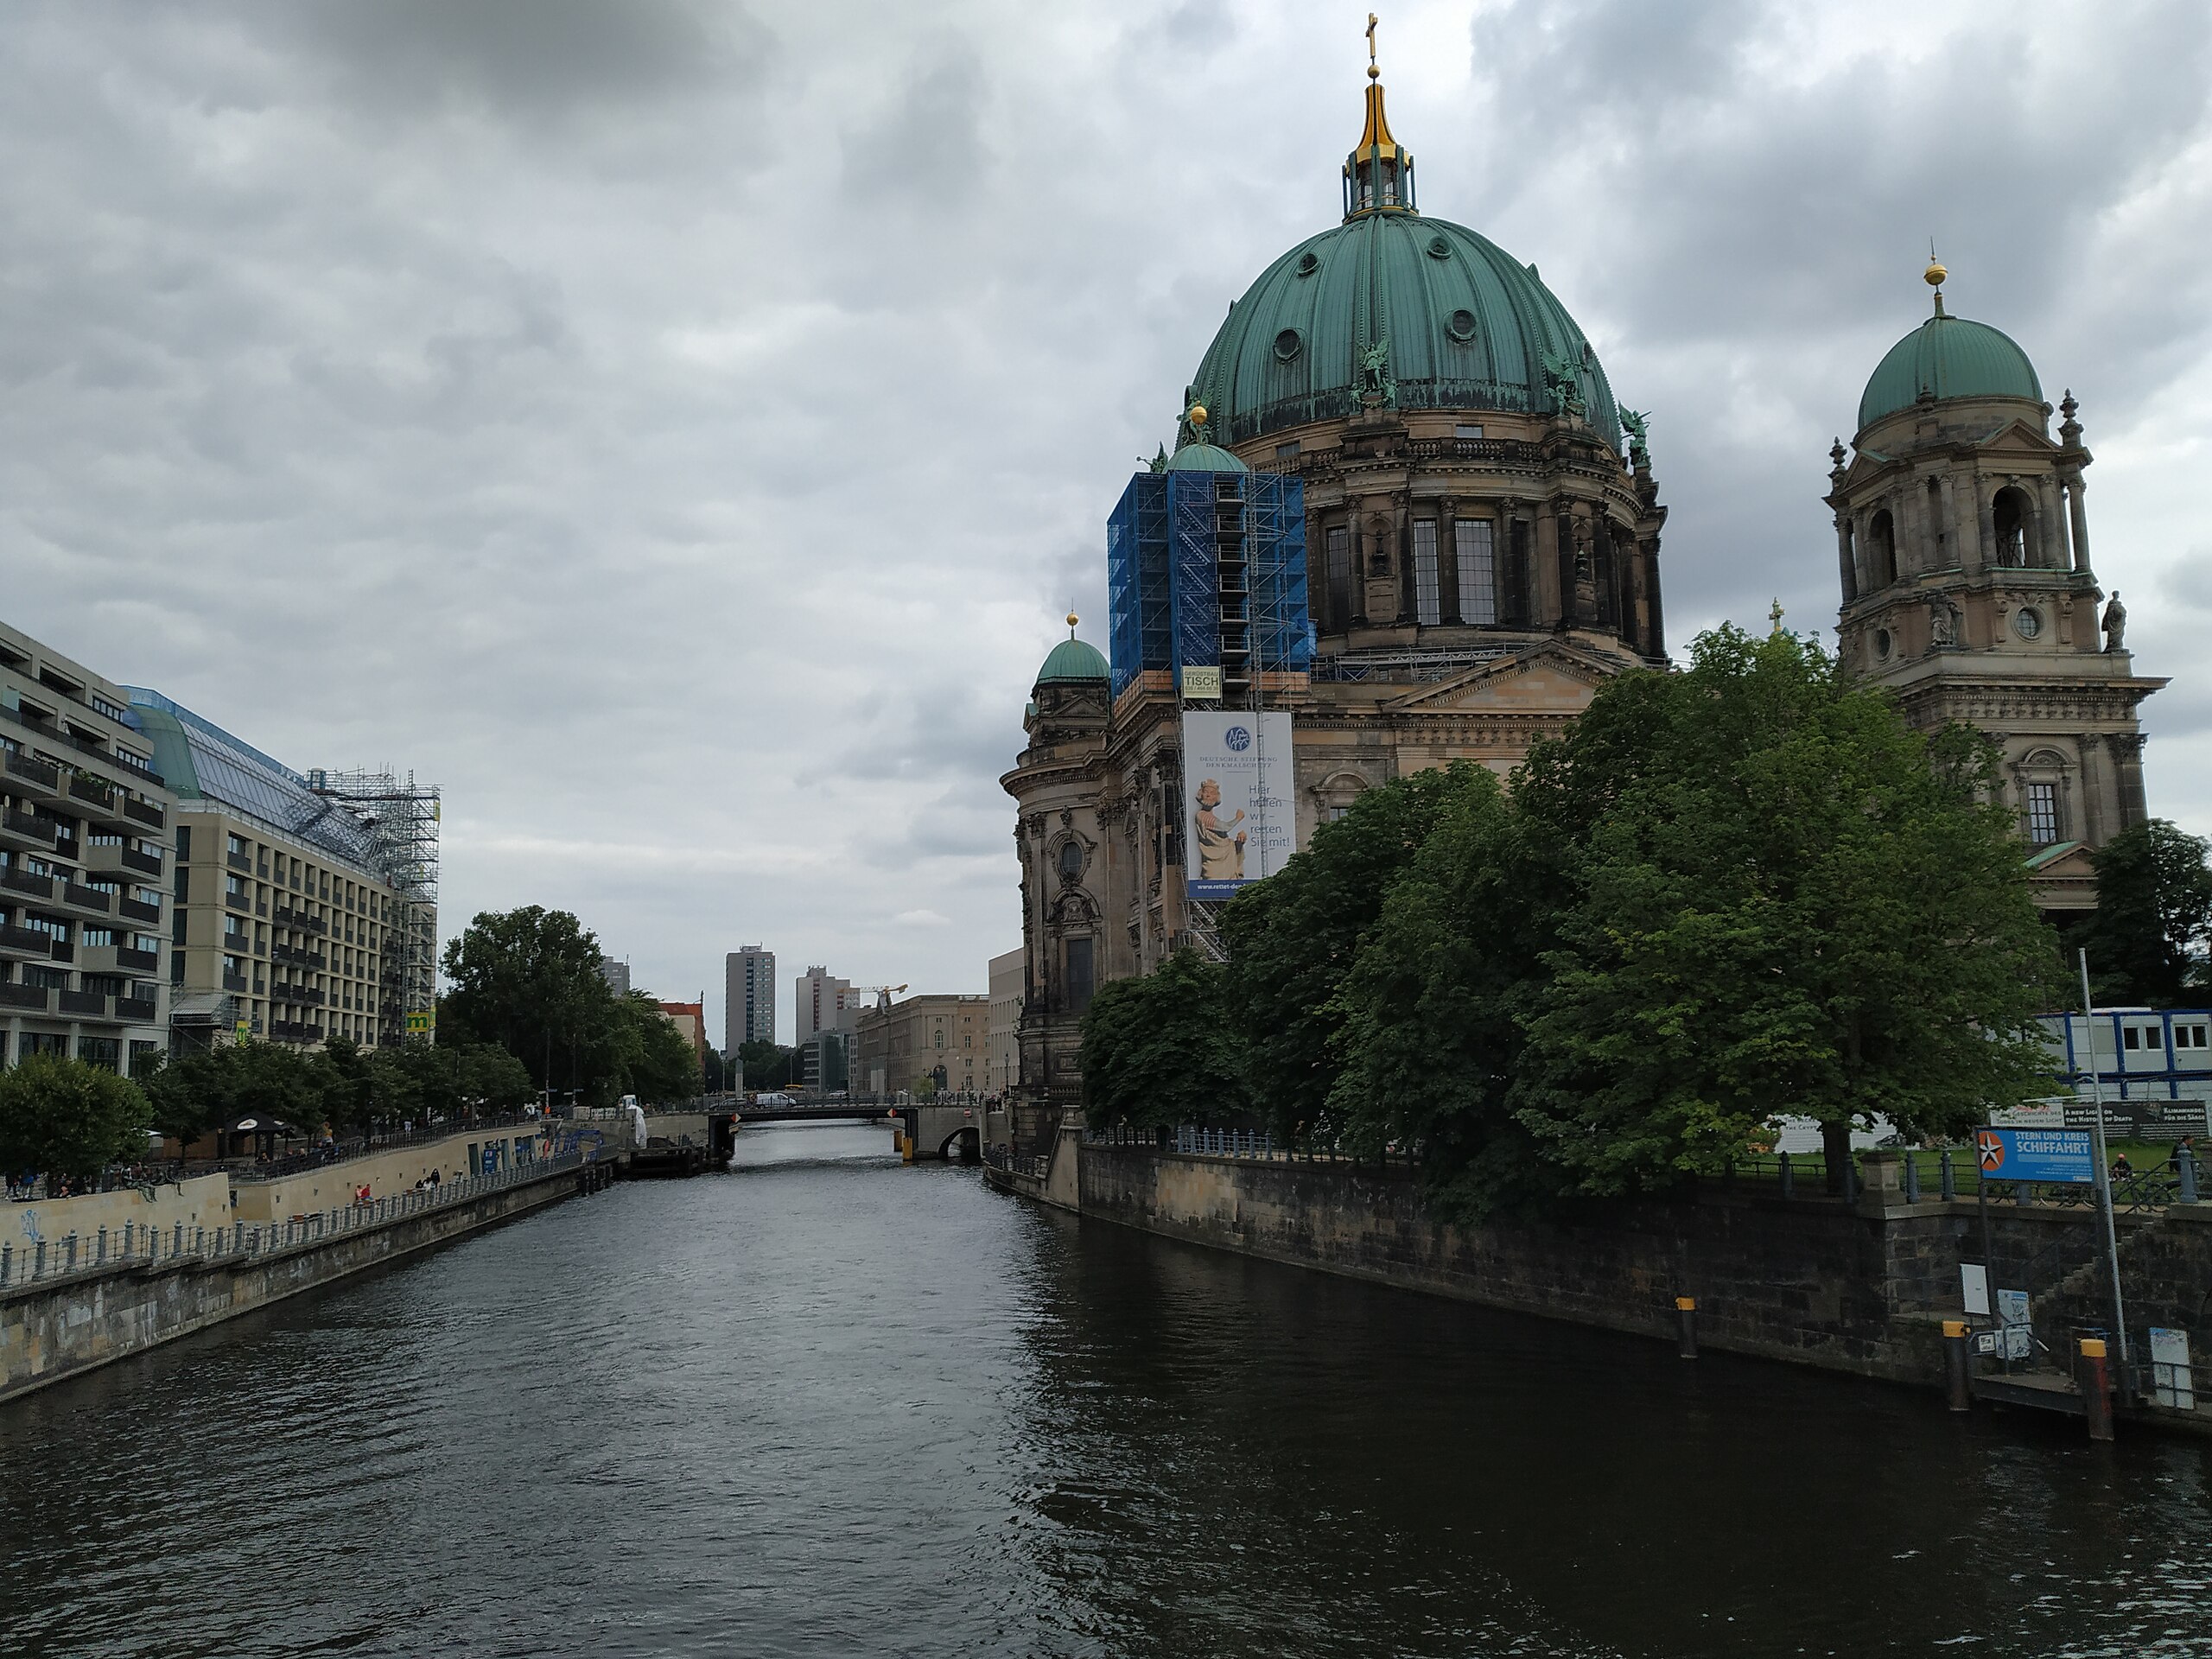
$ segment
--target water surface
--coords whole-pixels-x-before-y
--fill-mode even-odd
[[[880,1130],[798,1125],[746,1132],[739,1171],[683,1183],[620,1185],[0,1408],[0,1651],[22,1656],[569,1655],[1628,1656],[1921,1653],[2212,1655],[2212,1452],[2145,1436],[2092,1448],[2074,1425],[1948,1415],[1932,1396],[1719,1356],[1685,1364],[1665,1344],[1546,1323],[1178,1245],[993,1195],[970,1170],[897,1165]]]

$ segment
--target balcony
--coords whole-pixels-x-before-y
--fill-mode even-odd
[[[220,948],[227,953],[245,956],[252,954],[251,942],[246,935],[235,933],[226,933],[221,937]]]
[[[112,913],[114,896],[100,890],[79,886],[73,881],[65,881],[62,889],[62,899],[67,905],[94,912],[105,916]]]
[[[60,774],[58,768],[19,753],[9,753],[5,759],[4,770],[10,775],[21,780],[50,798],[59,798],[60,785]]]
[[[147,951],[127,946],[118,945],[113,948],[115,963],[118,969],[124,971],[151,974],[158,971],[160,962],[159,951]]]
[[[158,925],[162,919],[162,909],[159,904],[150,904],[127,897],[118,899],[117,909],[120,916],[149,925]]]
[[[226,970],[222,975],[222,988],[227,992],[244,994],[250,990],[250,982],[245,975]]]
[[[49,1010],[51,994],[46,988],[0,982],[0,1007],[42,1012]]]
[[[123,810],[126,816],[146,826],[157,830],[165,829],[166,817],[164,809],[154,804],[131,798],[123,801]]]
[[[65,963],[73,963],[76,948],[73,942],[67,939],[48,937],[48,957],[51,961]]]
[[[12,866],[0,871],[0,888],[50,902],[54,895],[54,880],[50,876],[32,874]]]
[[[162,873],[162,860],[126,845],[107,843],[89,845],[85,850],[82,861],[86,871],[105,874],[132,873],[158,878]]]
[[[250,876],[253,872],[253,864],[250,854],[230,850],[226,855],[226,864],[231,869]]]
[[[49,935],[41,931],[0,922],[0,950],[28,954],[44,959],[48,958],[53,940]]]
[[[105,1019],[108,1017],[108,999],[104,993],[64,989],[58,992],[59,1013],[65,1014]]]
[[[113,787],[102,780],[86,775],[72,774],[67,784],[67,793],[72,798],[92,804],[111,814],[118,810],[118,796]]]
[[[137,1000],[118,997],[114,1004],[114,1016],[117,1020],[138,1024],[151,1024],[157,1019],[158,1003],[153,999]]]
[[[226,893],[224,900],[226,907],[241,913],[251,913],[251,902],[250,897],[244,893]]]
[[[0,813],[0,830],[13,841],[27,842],[41,850],[51,851],[54,845],[57,826],[54,818],[10,808]]]

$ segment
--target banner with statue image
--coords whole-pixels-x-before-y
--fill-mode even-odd
[[[1230,897],[1243,885],[1277,872],[1294,851],[1295,833],[1293,758],[1293,717],[1287,713],[1207,710],[1185,712],[1183,717],[1183,802],[1186,891],[1193,899],[1211,900]]]

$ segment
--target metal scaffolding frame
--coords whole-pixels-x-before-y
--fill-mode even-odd
[[[351,813],[368,831],[370,870],[399,895],[399,913],[384,953],[382,1024],[386,1034],[396,1037],[429,1025],[436,1005],[437,913],[441,798],[436,785],[418,785],[411,770],[403,777],[391,770],[335,772],[317,769],[306,774],[309,789]]]

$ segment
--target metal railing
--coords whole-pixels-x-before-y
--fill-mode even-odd
[[[557,1177],[591,1161],[594,1154],[576,1149],[486,1174],[266,1224],[243,1223],[212,1230],[176,1222],[167,1229],[125,1224],[119,1229],[101,1228],[87,1237],[73,1231],[56,1240],[30,1236],[20,1251],[13,1242],[0,1243],[0,1290],[82,1273],[238,1258],[248,1261],[366,1232],[503,1190]]]

